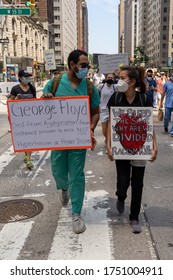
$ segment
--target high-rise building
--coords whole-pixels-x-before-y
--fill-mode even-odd
[[[119,53],[124,53],[124,0],[120,0],[120,3],[118,8],[119,20],[119,33],[118,48]]]
[[[76,5],[76,0],[54,0],[54,29],[55,51],[55,56],[56,64],[59,65],[66,66],[67,64],[67,60],[69,53],[73,50],[77,48],[77,26]]]
[[[82,14],[83,22],[83,50],[87,52],[88,54],[88,13],[87,0],[83,0],[82,3],[82,12],[83,16]]]
[[[125,14],[124,33],[124,52],[127,53],[128,53],[129,58],[131,61],[134,57],[134,52],[137,45],[137,0],[126,0],[124,3]]]
[[[83,51],[83,13],[82,4],[83,0],[76,0],[77,10],[77,47],[78,49],[82,49]]]

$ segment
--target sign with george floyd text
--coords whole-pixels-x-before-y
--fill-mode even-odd
[[[150,160],[151,156],[153,144],[153,116],[152,107],[111,107],[111,143],[113,158],[116,159],[144,160]]]
[[[79,149],[84,149],[91,148],[90,110],[89,101],[89,96],[82,96],[78,97],[71,97],[47,99],[13,100],[8,101],[8,109],[9,113],[13,144],[15,152],[49,150]]]

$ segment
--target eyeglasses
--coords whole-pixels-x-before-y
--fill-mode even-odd
[[[79,67],[82,68],[88,68],[89,70],[90,66],[89,63],[81,63]]]

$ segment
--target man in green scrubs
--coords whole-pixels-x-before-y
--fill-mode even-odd
[[[83,204],[84,195],[85,189],[85,179],[84,170],[86,155],[86,149],[72,149],[70,150],[55,150],[51,151],[51,158],[52,172],[55,179],[57,188],[62,190],[61,195],[61,201],[63,206],[67,205],[69,201],[69,196],[70,196],[72,207],[72,223],[73,231],[78,234],[84,232],[86,228],[83,220],[81,216],[81,212]],[[87,79],[85,78],[88,73],[89,68],[89,64],[88,57],[87,53],[81,50],[74,50],[69,54],[68,61],[68,65],[69,69],[68,73],[63,74],[55,94],[56,97],[69,96],[88,96],[88,86]],[[92,93],[90,97],[91,128],[93,137],[92,136],[93,148],[95,144],[94,131],[99,119],[99,107],[100,101],[99,94],[97,88],[93,85]],[[51,93],[53,88],[52,86],[53,80],[52,78],[45,86],[43,90],[43,98],[50,98],[54,96]]]

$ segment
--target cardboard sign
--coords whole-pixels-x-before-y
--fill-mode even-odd
[[[55,58],[54,49],[51,49],[44,51],[45,69],[46,70],[52,70],[56,69]]]
[[[128,65],[128,54],[126,53],[122,54],[118,54],[108,55],[100,55],[98,56],[99,66],[100,73],[106,74],[107,73],[114,73],[116,69],[120,67],[120,65]]]
[[[89,101],[89,96],[82,96],[78,97],[70,97],[47,99],[12,100],[8,101],[8,109],[9,113],[13,144],[15,152],[47,150],[79,149],[84,149],[91,148],[90,110]]]
[[[20,83],[18,82],[0,82],[0,96],[10,94],[12,87]]]
[[[153,146],[153,116],[152,107],[111,107],[111,143],[113,158],[115,159],[119,159],[150,160]]]

